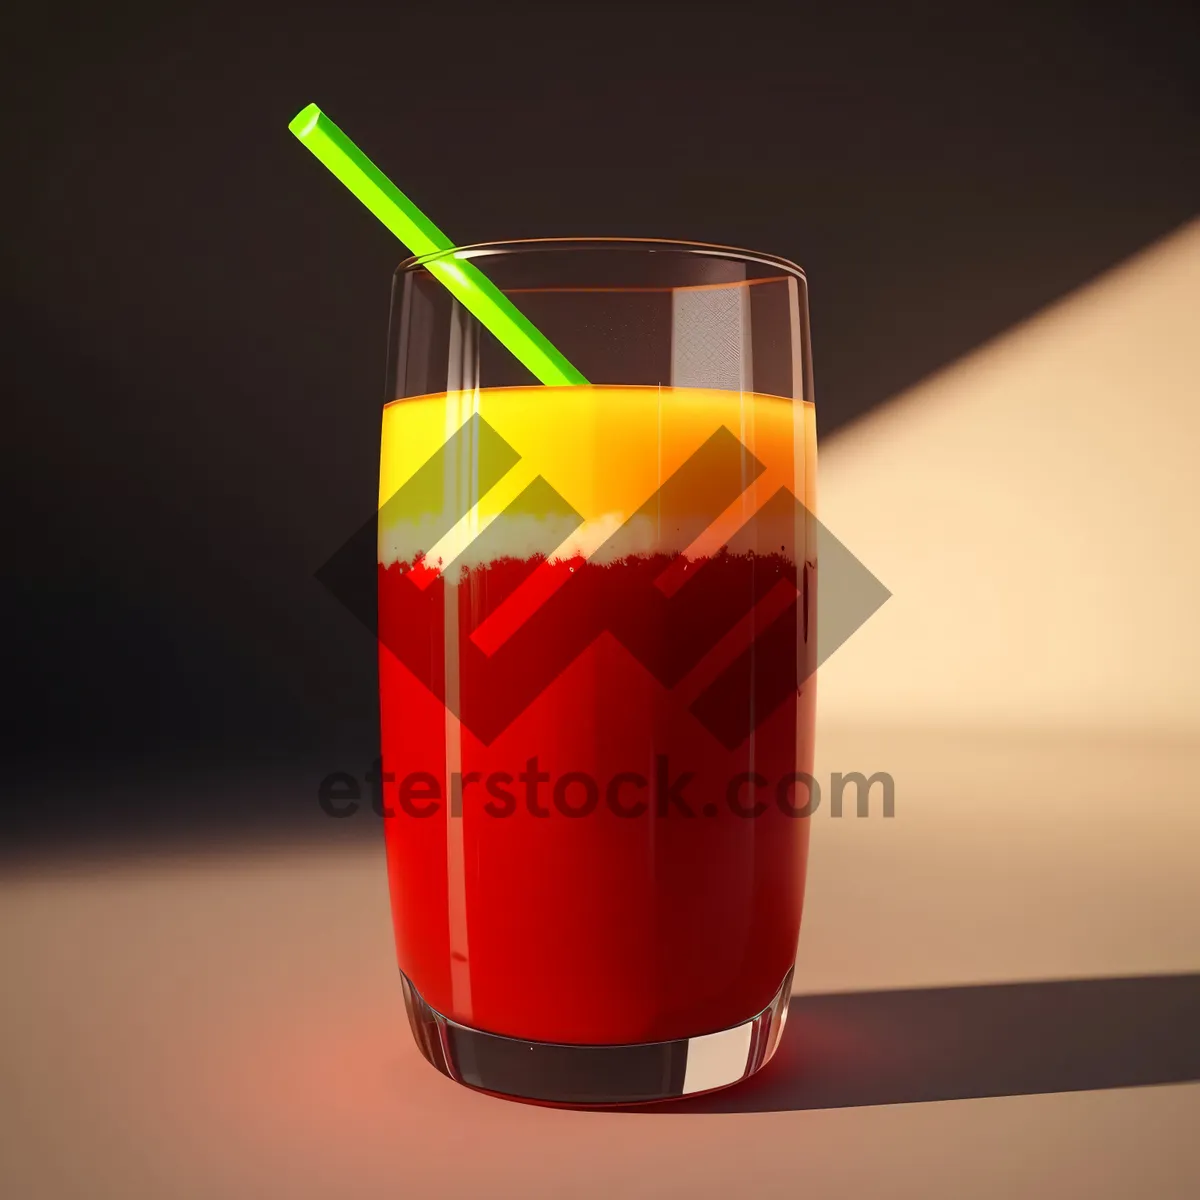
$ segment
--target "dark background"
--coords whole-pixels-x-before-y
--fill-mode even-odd
[[[493,8],[425,4],[368,14],[347,6],[101,12],[52,7],[9,18],[4,40],[4,243],[6,602],[5,843],[11,851],[70,841],[191,838],[334,826],[317,811],[316,782],[332,769],[365,770],[375,745],[373,641],[311,576],[373,508],[390,274],[403,255],[392,238],[286,131],[289,118],[315,100],[459,242],[542,235],[664,235],[755,247],[799,261],[810,275],[820,430],[823,436],[1185,222],[1200,208],[1196,82],[1200,25],[1187,7],[857,7]]]

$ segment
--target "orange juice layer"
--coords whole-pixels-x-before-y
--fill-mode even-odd
[[[468,497],[472,511],[431,546],[419,519],[437,515],[407,513],[382,523],[381,562],[407,561],[422,551],[429,562],[450,562],[539,475],[583,518],[584,524],[567,536],[559,557],[588,556],[720,428],[729,431],[766,468],[689,547],[663,545],[670,531],[646,530],[644,551],[686,551],[694,558],[713,553],[782,486],[790,490],[811,511],[815,504],[815,418],[812,404],[758,394],[706,389],[621,386],[486,389],[399,400],[384,407],[379,495],[381,506],[476,413],[521,457],[494,487]],[[457,488],[472,489],[472,464],[465,463],[455,472]]]

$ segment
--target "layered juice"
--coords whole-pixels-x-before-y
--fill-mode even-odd
[[[748,1020],[770,1002],[794,960],[801,914],[808,831],[804,776],[812,771],[815,602],[815,427],[811,405],[771,396],[705,389],[590,386],[487,389],[397,400],[383,410],[378,579],[384,828],[399,966],[428,1003],[445,1016],[477,1028],[525,1039],[590,1044],[656,1041],[711,1032]]]

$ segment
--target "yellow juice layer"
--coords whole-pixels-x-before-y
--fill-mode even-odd
[[[449,393],[394,401],[384,407],[381,439],[380,508],[476,413],[521,457],[497,484],[479,496],[469,459],[456,470],[455,491],[465,489],[473,503],[469,514],[431,544],[428,529],[438,526],[437,513],[385,515],[380,526],[380,562],[408,562],[423,551],[429,564],[457,559],[488,523],[540,475],[585,521],[564,540],[555,557],[589,556],[722,426],[735,436],[766,468],[691,546],[670,546],[668,533],[646,526],[642,549],[686,552],[694,558],[714,552],[782,486],[790,490],[811,512],[815,505],[816,434],[813,405],[766,395],[722,390],[610,386],[502,388]],[[530,546],[547,544],[531,516],[527,536],[514,524],[509,552],[521,557]]]

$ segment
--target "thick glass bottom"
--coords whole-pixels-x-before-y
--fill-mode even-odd
[[[580,1045],[529,1041],[486,1032],[460,1024],[432,1009],[401,972],[406,1007],[416,1042],[427,1061],[452,1079],[476,1089],[518,1099],[572,1106],[625,1105],[667,1100],[728,1087],[752,1075],[768,1062],[776,1050],[787,1017],[793,971],[789,969],[773,1000],[759,1013],[745,1022],[717,1032],[677,1040],[615,1045]]]

